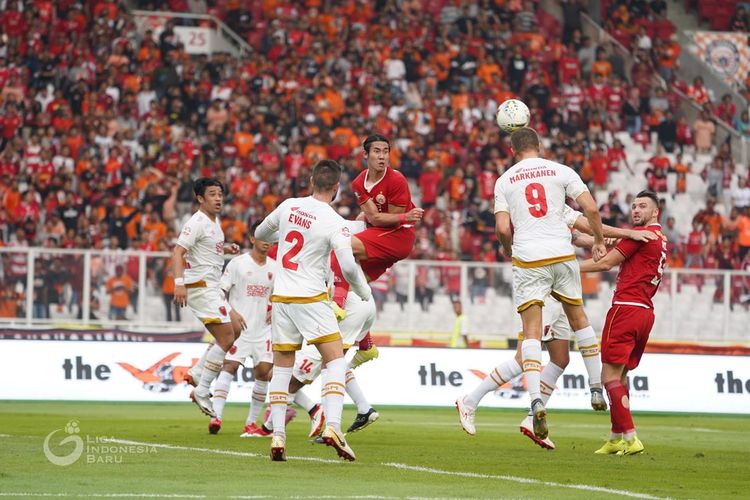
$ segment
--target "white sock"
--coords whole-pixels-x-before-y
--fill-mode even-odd
[[[218,419],[221,419],[233,376],[233,375],[226,371],[221,371],[221,372],[217,379],[213,394],[213,407]]]
[[[295,393],[289,395],[293,397],[293,402],[300,406],[304,410],[309,413],[315,405],[315,402],[310,399],[302,389],[300,389]]]
[[[476,408],[483,397],[490,392],[496,390],[501,386],[519,375],[523,372],[522,368],[513,357],[494,368],[486,378],[471,392],[465,396],[464,403],[472,408]]]
[[[292,374],[292,367],[284,367],[274,366],[272,379],[269,386],[269,400],[271,407],[271,417],[274,435],[285,436],[285,417],[288,401],[288,389]]]
[[[590,387],[601,388],[601,365],[599,344],[593,327],[590,326],[574,332],[576,343],[581,354],[588,374]]]
[[[540,381],[541,377],[541,362],[542,356],[541,341],[534,339],[527,339],[522,342],[522,363],[530,398],[532,402],[536,399],[541,398]]]
[[[345,376],[346,391],[356,405],[358,414],[364,414],[368,412],[371,407],[360,387],[352,371],[347,369]]]
[[[207,353],[200,381],[196,391],[199,391],[202,395],[208,393],[211,384],[221,371],[226,353],[219,345],[215,344]]]
[[[546,406],[556,386],[556,382],[565,370],[550,361],[544,368],[541,373],[540,382],[541,398],[545,406]]]
[[[324,402],[325,413],[328,423],[340,432],[344,398],[346,362],[343,357],[327,362],[327,369],[326,378],[323,379],[322,398]]]
[[[323,383],[322,386],[324,385],[324,381],[326,381],[328,376],[328,374],[327,367],[323,367],[321,370],[320,378]],[[322,397],[323,391],[321,386],[321,407],[324,413],[324,415],[328,416],[326,405],[326,400]]]
[[[633,439],[636,435],[636,431],[634,430],[631,431],[623,433],[623,435],[622,436],[625,441],[629,441]]]
[[[256,380],[253,387],[249,412],[247,417],[246,424],[250,424],[256,422],[265,402],[269,383],[265,381]]]
[[[208,353],[215,344],[212,340],[207,346],[201,357],[199,359],[195,366],[194,365],[193,369],[198,371],[198,373],[201,373],[204,367],[206,358]]]
[[[621,439],[623,436],[623,434],[621,433],[617,433],[611,432],[610,435],[609,440],[612,441]]]

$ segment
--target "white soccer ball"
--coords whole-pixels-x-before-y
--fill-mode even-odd
[[[529,109],[525,103],[516,99],[509,99],[500,104],[496,113],[496,121],[501,130],[507,133],[510,133],[518,129],[528,126],[530,119],[530,113]]]

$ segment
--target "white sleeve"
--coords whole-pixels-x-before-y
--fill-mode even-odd
[[[567,171],[567,177],[565,180],[565,190],[566,196],[575,200],[582,194],[589,191],[588,188],[577,173],[570,168],[564,167]]]
[[[355,234],[364,231],[367,227],[365,221],[349,220],[345,220],[344,225],[350,230],[352,234]]]
[[[258,227],[255,232],[254,237],[263,241],[271,242],[275,232],[276,241],[278,239],[278,232],[280,220],[280,216],[282,208],[285,207],[285,203],[282,203],[272,212],[268,215]]]
[[[344,277],[350,285],[352,290],[364,301],[369,300],[372,294],[370,287],[360,267],[356,262],[353,255],[351,247],[351,234],[348,227],[344,226],[331,235],[331,247],[335,254]]]
[[[195,244],[197,240],[201,235],[202,225],[196,224],[194,220],[190,220],[184,225],[176,243],[187,250],[190,250]]]
[[[563,210],[563,219],[568,227],[573,228],[578,217],[583,215],[579,212],[574,210],[569,206],[565,203]]]
[[[507,199],[501,183],[501,179],[497,179],[495,186],[495,204],[494,213],[503,212],[509,212],[509,207]]]
[[[235,262],[235,257],[227,265],[224,271],[220,280],[220,286],[223,291],[228,293],[234,284],[235,280],[234,278]]]

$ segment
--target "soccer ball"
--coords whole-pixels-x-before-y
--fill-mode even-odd
[[[510,133],[518,129],[528,126],[530,119],[530,111],[526,104],[519,100],[515,99],[509,99],[500,104],[496,113],[496,121],[501,130],[507,133]]]

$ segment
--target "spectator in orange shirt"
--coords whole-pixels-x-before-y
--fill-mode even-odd
[[[608,79],[611,74],[612,70],[612,66],[607,58],[606,49],[599,47],[596,52],[596,59],[592,64],[591,71],[592,75],[600,75]]]
[[[254,138],[250,128],[251,125],[249,121],[243,121],[242,126],[240,131],[235,132],[233,141],[237,149],[238,158],[242,159],[247,158],[247,155],[254,149]]]
[[[135,283],[125,271],[124,266],[118,265],[115,270],[115,276],[110,277],[106,284],[106,289],[110,296],[110,301],[109,320],[125,320],[127,308],[130,304],[130,294],[135,288]]]

